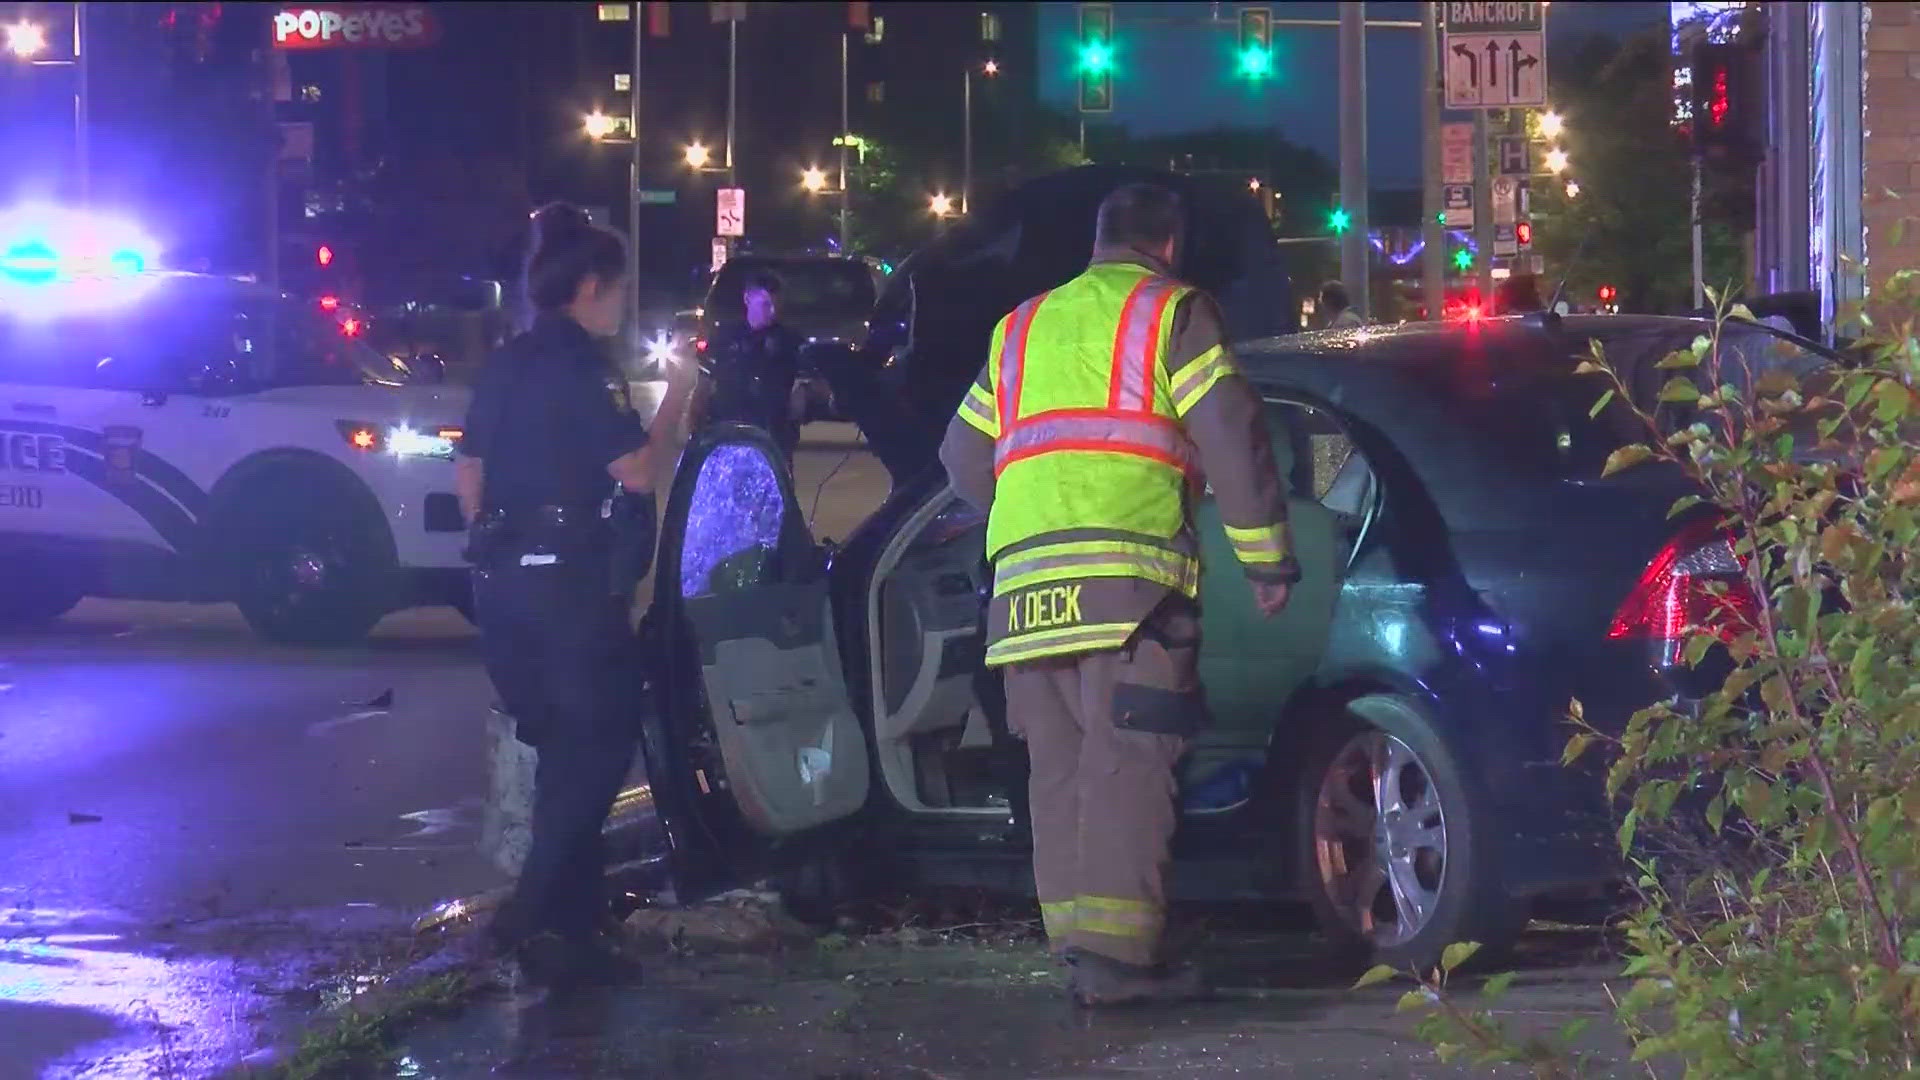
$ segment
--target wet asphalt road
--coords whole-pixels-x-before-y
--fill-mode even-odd
[[[403,923],[437,900],[497,883],[475,846],[486,773],[481,727],[492,693],[474,658],[474,633],[449,609],[420,610],[390,617],[365,647],[335,652],[284,649],[255,641],[231,607],[88,602],[53,627],[0,639],[0,1043],[0,1076],[142,1074],[139,1055],[169,1026],[182,1027],[177,1073],[195,1076],[194,1061],[248,1051],[256,1039],[243,1015],[261,1004],[240,999],[243,966],[283,964],[308,934],[324,942]],[[225,1010],[233,1022],[198,1031],[208,1009]],[[226,981],[203,968],[221,959],[229,969]],[[390,690],[391,709],[363,705]]]
[[[363,647],[334,651],[282,648],[257,641],[232,607],[90,601],[49,628],[0,636],[0,1080],[46,1076],[197,1077],[244,1058],[311,1012],[325,981],[351,975],[400,940],[415,916],[436,903],[503,883],[476,849],[487,774],[484,722],[493,692],[478,662],[474,631],[450,609],[423,609],[391,615]],[[885,495],[885,476],[843,425],[812,425],[796,465],[798,494],[823,536],[843,536]],[[368,707],[391,690],[390,708]]]

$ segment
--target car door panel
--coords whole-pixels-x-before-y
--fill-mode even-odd
[[[697,438],[684,454],[668,499],[646,636],[659,661],[653,673],[658,709],[643,716],[643,745],[656,805],[671,842],[670,866],[682,900],[709,894],[797,864],[836,841],[841,823],[866,805],[871,772],[866,739],[846,688],[825,574],[778,451],[765,433],[740,425],[722,425]]]
[[[720,755],[744,822],[763,837],[785,837],[844,817],[861,808],[867,794],[864,740],[841,676],[824,589],[811,584],[761,584],[741,595],[684,597],[688,620],[701,655],[702,690],[711,710]]]
[[[1320,667],[1363,514],[1341,512],[1326,505],[1323,494],[1343,472],[1352,476],[1353,445],[1328,414],[1286,402],[1268,402],[1267,415],[1276,464],[1292,492],[1288,500],[1290,534],[1303,577],[1293,586],[1286,609],[1269,619],[1256,611],[1246,578],[1228,543],[1211,497],[1196,507],[1196,522],[1203,548],[1202,606],[1204,623],[1200,667],[1212,712],[1213,730],[1200,738],[1203,744],[1264,748],[1281,707]],[[1362,497],[1370,500],[1371,483]]]

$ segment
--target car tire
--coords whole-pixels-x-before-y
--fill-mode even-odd
[[[362,505],[357,492],[330,490],[342,485],[294,483],[250,505],[233,551],[238,578],[236,600],[246,621],[262,637],[275,643],[308,646],[342,646],[359,642],[393,608],[394,556],[384,519]]]
[[[1312,739],[1297,789],[1297,849],[1301,855],[1301,878],[1320,928],[1344,960],[1426,971],[1436,966],[1445,947],[1460,940],[1480,943],[1479,963],[1506,954],[1527,923],[1528,905],[1507,893],[1488,799],[1469,781],[1458,760],[1417,707],[1400,697],[1374,694],[1347,702],[1338,721]]]
[[[69,612],[85,595],[84,589],[56,570],[16,568],[6,587],[0,591],[0,629],[32,628],[55,620]]]

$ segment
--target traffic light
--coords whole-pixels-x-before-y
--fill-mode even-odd
[[[1263,8],[1247,8],[1240,11],[1237,61],[1238,73],[1245,78],[1256,81],[1267,79],[1274,70],[1271,35],[1271,10]]]
[[[1610,284],[1602,284],[1597,291],[1598,298],[1602,304],[1611,305],[1617,298],[1618,293],[1616,288]]]
[[[1078,106],[1081,113],[1105,113],[1113,110],[1113,80],[1114,60],[1113,9],[1110,3],[1082,3],[1079,8],[1079,34],[1077,48]]]
[[[1471,250],[1463,247],[1456,250],[1453,255],[1452,260],[1455,270],[1461,273],[1469,272],[1474,267],[1474,256]]]
[[[1352,221],[1350,213],[1343,208],[1335,206],[1328,215],[1328,228],[1337,235],[1342,234],[1351,227]]]
[[[1693,48],[1690,59],[1692,85],[1691,100],[1691,131],[1695,153],[1718,154],[1749,151],[1754,143],[1752,130],[1758,115],[1758,103],[1752,97],[1756,81],[1753,68],[1757,55],[1753,50],[1734,44],[1700,43]]]
[[[323,268],[331,266],[336,254],[330,246],[323,244],[316,249],[316,263]]]
[[[1531,246],[1533,238],[1533,227],[1529,221],[1520,221],[1515,224],[1515,238],[1517,246],[1521,248],[1527,248]]]

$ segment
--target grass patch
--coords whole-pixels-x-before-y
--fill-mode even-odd
[[[405,1027],[422,1019],[454,1013],[487,987],[472,971],[460,970],[437,975],[391,993],[375,991],[350,1004],[323,1023],[307,1031],[288,1059],[257,1075],[269,1080],[320,1080],[363,1075],[386,1066],[395,1051],[395,1039]]]

